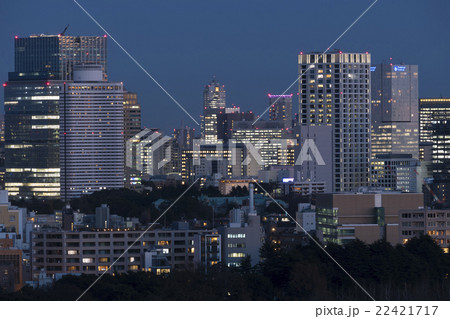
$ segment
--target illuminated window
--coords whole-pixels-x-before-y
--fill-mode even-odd
[[[77,250],[68,250],[67,253],[69,255],[78,255],[79,253],[79,251]]]
[[[94,262],[94,258],[83,258],[82,261],[84,263],[93,263]]]
[[[108,268],[108,266],[98,266],[98,270],[99,272],[103,272],[107,270]]]
[[[109,262],[109,257],[102,257],[100,258],[99,259],[100,264],[101,263],[105,263]]]

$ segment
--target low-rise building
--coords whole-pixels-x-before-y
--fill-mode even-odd
[[[109,272],[121,272],[145,270],[144,256],[146,251],[150,251],[155,246],[160,246],[172,269],[189,269],[194,267],[194,237],[198,234],[217,234],[217,230],[196,230],[182,229],[178,230],[168,229],[157,229],[146,232],[140,237],[143,231],[131,230],[114,230],[83,231],[41,230],[32,232],[32,273],[34,279],[38,277],[42,268],[48,274],[82,273],[99,275],[105,271],[114,263]]]
[[[423,193],[407,193],[385,192],[377,193],[339,193],[317,194],[316,201],[316,214],[317,230],[323,238],[323,240],[343,244],[356,239],[360,239],[368,244],[380,239],[384,239],[393,244],[401,243],[398,232],[399,226],[399,212],[402,210],[423,208]]]
[[[418,210],[404,210],[400,212],[399,219],[399,234],[401,242],[404,244],[410,239],[422,235],[428,235],[435,239],[436,243],[442,247],[447,253],[450,242],[450,210],[424,209],[420,209]]]

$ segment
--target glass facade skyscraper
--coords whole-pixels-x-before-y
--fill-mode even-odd
[[[5,105],[5,188],[11,196],[32,197],[59,197],[59,176],[60,172],[59,159],[59,89],[61,84],[57,81],[11,81],[4,84]]]
[[[82,36],[44,35],[40,34],[22,38],[16,36],[14,40],[15,50],[15,63],[14,72],[9,73],[8,82],[4,83],[5,137],[5,187],[11,196],[26,197],[49,197],[56,198],[60,197],[59,116],[59,91],[64,82],[72,80],[74,66],[81,63],[101,65],[102,73],[102,79],[105,80],[107,68],[106,37],[102,36]]]
[[[55,35],[32,35],[26,38],[15,37],[15,73],[22,73],[21,77],[35,76],[39,73],[48,79],[63,80],[73,80],[73,66],[77,64],[94,64],[102,66],[104,79],[106,79],[107,69],[107,56],[106,43],[107,38],[104,36],[77,36]]]
[[[450,98],[425,98],[420,100],[419,104],[420,114],[419,118],[420,124],[420,142],[422,143],[433,142],[433,130],[432,125],[441,121],[450,121]]]
[[[371,94],[372,102],[371,125],[372,133],[371,137],[372,157],[373,158],[380,154],[410,154],[414,158],[419,159],[419,120],[418,97],[418,65],[406,65],[380,64],[371,67]]]

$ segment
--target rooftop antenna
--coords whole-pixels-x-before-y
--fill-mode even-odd
[[[68,28],[70,24],[68,24],[60,35],[63,36],[64,36],[64,35]]]

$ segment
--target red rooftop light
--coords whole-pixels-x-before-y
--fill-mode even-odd
[[[18,39],[18,36],[16,34],[15,39]]]
[[[3,83],[3,87],[6,87],[8,85],[5,83]]]
[[[105,33],[103,37],[106,38],[107,36]]]
[[[46,85],[49,86],[50,84],[50,82],[46,82]]]

